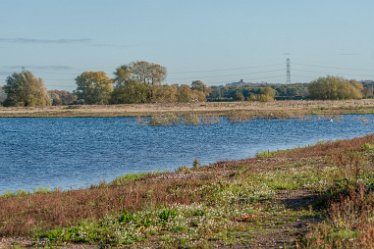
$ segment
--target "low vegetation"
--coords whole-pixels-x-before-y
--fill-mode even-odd
[[[226,116],[232,121],[238,121],[264,117],[271,118],[283,118],[302,117],[306,115],[330,115],[332,116],[342,114],[374,114],[374,99],[364,99],[366,100],[306,101],[290,101],[256,102],[217,102],[195,103],[174,103],[152,104],[101,105],[81,105],[38,107],[29,108],[17,107],[0,108],[0,117],[120,117],[133,116],[141,118],[167,114],[173,114],[179,116],[184,116],[193,123],[197,121],[197,117],[212,116]]]
[[[51,100],[46,88],[45,87],[42,79],[35,77],[30,71],[24,71],[20,73],[15,73],[7,78],[6,84],[3,88],[6,97],[3,103],[4,106],[21,106],[25,107],[44,106],[48,106],[51,104]]]
[[[136,174],[121,177],[110,183],[103,183],[88,189],[68,191],[39,192],[26,195],[4,196],[0,198],[0,233],[7,246],[30,247],[37,245],[47,248],[70,247],[77,243],[102,248],[209,248],[226,247],[273,248],[277,247],[296,248],[372,248],[374,225],[373,218],[374,204],[373,200],[374,180],[373,160],[374,156],[374,135],[345,141],[326,142],[304,148],[273,152],[259,152],[256,158],[234,161],[219,162],[208,166],[201,166],[197,159],[192,163],[192,167],[184,166],[172,173]],[[25,237],[17,244],[14,238]]]
[[[363,98],[364,89],[363,84],[357,81],[353,80],[350,81],[343,78],[331,76],[322,77],[310,83],[308,87],[309,93],[309,97],[312,99],[332,100],[347,99],[359,99]]]

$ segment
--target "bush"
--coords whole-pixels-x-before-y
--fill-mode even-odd
[[[0,86],[0,105],[2,105],[2,104],[5,100],[7,96],[6,95],[3,89],[4,88]]]
[[[77,89],[75,93],[78,97],[78,99],[83,99],[86,104],[108,104],[111,98],[112,90],[113,92],[112,80],[107,76],[105,72],[94,72],[88,71],[90,72],[84,72],[78,76],[75,80],[77,85]]]
[[[165,85],[161,85],[159,86],[151,86],[151,90],[152,94],[151,98],[151,102],[156,103],[173,103],[177,101],[177,88],[175,85],[171,86]]]
[[[77,100],[77,96],[68,91],[62,90],[52,90],[48,92],[52,101],[52,105],[54,106],[65,105],[69,105],[73,104]]]
[[[275,90],[271,87],[267,86],[260,89],[260,94],[255,95],[251,95],[249,99],[250,101],[254,101],[267,102],[274,101],[274,97],[276,96],[276,90]]]
[[[154,126],[165,126],[178,124],[180,120],[179,121],[179,117],[175,114],[171,113],[165,113],[167,114],[162,114],[154,115],[150,118],[149,125]]]
[[[351,99],[361,99],[363,96],[362,92],[363,88],[362,84],[356,81],[349,81],[343,78],[332,76],[328,76],[326,77],[322,77],[310,83],[308,88],[309,92],[309,98],[313,99],[328,100]]]
[[[199,169],[200,167],[200,163],[198,159],[194,159],[193,164],[193,169]]]
[[[177,101],[180,102],[204,102],[206,101],[206,97],[204,93],[200,91],[191,89],[188,85],[182,85],[178,87],[177,96]]]
[[[34,76],[31,72],[27,71],[23,71],[20,73],[15,73],[8,77],[6,81],[6,85],[2,88],[7,96],[4,102],[4,106],[47,106],[51,105],[51,100],[42,80]]]
[[[130,80],[122,84],[116,85],[112,93],[111,102],[113,104],[129,104],[142,103],[146,103],[150,102],[149,97],[149,91],[150,86],[144,83],[140,83],[135,81]]]

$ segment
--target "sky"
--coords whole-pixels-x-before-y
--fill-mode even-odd
[[[168,70],[167,83],[187,83],[199,79],[210,85],[219,85],[235,81],[281,83],[286,83],[286,59],[291,58],[291,82],[308,82],[321,76],[332,75],[361,80],[374,79],[374,1],[370,0],[353,1],[347,0],[147,0],[0,0],[0,86],[10,74],[24,69],[32,71],[35,75],[43,79],[48,89],[61,89],[72,90],[76,88],[74,79],[83,71],[104,71],[111,77],[118,66],[138,60],[145,60],[166,66]]]

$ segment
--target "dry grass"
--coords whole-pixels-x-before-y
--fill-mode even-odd
[[[249,112],[248,116],[258,116],[264,115],[269,116],[273,115],[290,116],[298,116],[308,114],[340,114],[355,113],[359,114],[368,113],[374,113],[374,100],[368,99],[366,100],[323,101],[277,101],[264,103],[260,102],[218,102],[196,103],[149,104],[140,104],[112,105],[106,106],[102,105],[66,106],[57,106],[42,108],[21,108],[12,107],[8,108],[0,107],[0,117],[105,117],[128,116],[151,116],[155,114],[166,113],[182,114],[192,112],[198,114],[214,113],[220,115],[224,115],[239,111]]]
[[[115,213],[124,210],[138,210],[150,204],[169,204],[173,203],[188,204],[198,201],[199,197],[187,190],[195,189],[203,185],[217,180],[230,174],[228,170],[213,171],[208,174],[204,172],[184,173],[166,173],[159,175],[151,176],[120,185],[114,184],[105,184],[87,189],[63,192],[39,193],[26,196],[13,197],[9,198],[0,198],[0,236],[25,235],[36,228],[41,229],[45,229],[60,226],[65,226],[73,224],[80,220],[91,218],[91,219],[100,218],[108,214]],[[185,189],[186,193],[182,190]]]
[[[349,191],[348,196],[339,198],[341,199],[332,203],[331,203],[326,212],[326,220],[319,224],[313,226],[306,236],[307,241],[306,246],[308,248],[324,248],[328,249],[337,248],[348,248],[357,249],[374,247],[374,223],[373,219],[374,209],[374,193],[367,190],[363,185],[357,185],[357,189]]]
[[[312,226],[306,237],[306,248],[324,248],[328,249],[339,248],[350,248],[354,249],[367,248],[374,249],[374,167],[373,163],[374,155],[374,151],[372,143],[364,143],[361,150],[348,151],[342,154],[334,154],[330,159],[338,168],[337,176],[335,178],[335,184],[322,194],[320,202],[328,208],[322,213],[325,219],[320,223]]]

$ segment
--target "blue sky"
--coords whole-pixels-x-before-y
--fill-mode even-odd
[[[49,89],[64,89],[73,90],[75,86],[74,80],[77,75],[86,70],[105,71],[111,76],[116,67],[137,60],[146,60],[164,65],[168,68],[167,83],[189,83],[193,80],[200,79],[213,86],[242,79],[249,82],[286,82],[286,58],[291,57],[292,82],[306,82],[321,76],[329,74],[358,79],[374,79],[374,1],[322,0],[168,0],[0,0],[0,84],[11,73],[24,67],[43,79]]]

